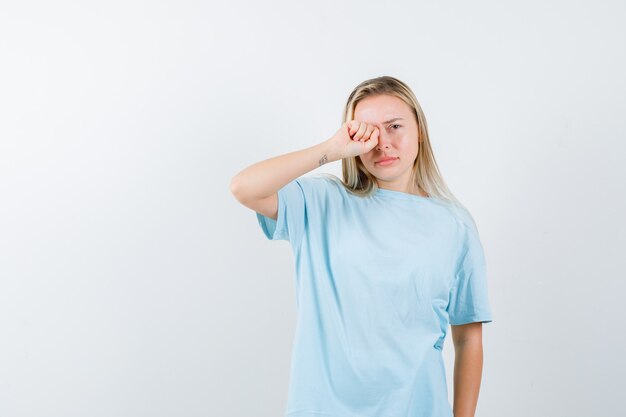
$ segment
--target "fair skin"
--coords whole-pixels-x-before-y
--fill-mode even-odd
[[[418,125],[410,107],[403,101],[395,96],[387,95],[378,95],[368,97],[360,101],[355,108],[354,119],[364,122],[378,130],[378,144],[368,152],[358,156],[368,171],[374,175],[380,188],[424,196],[428,196],[425,192],[414,187],[410,182],[410,178],[414,163],[419,151],[418,140]],[[389,165],[380,165],[377,161],[386,156],[398,157],[398,160]]]
[[[243,205],[276,221],[278,208],[277,191],[290,182],[324,164],[357,155],[371,174],[375,175],[379,188],[427,196],[423,190],[412,188],[410,182],[411,169],[419,151],[417,123],[410,107],[394,96],[380,95],[367,97],[359,102],[355,108],[354,119],[343,124],[331,138],[310,147],[280,155],[250,165],[232,178],[230,188],[233,195]],[[455,350],[454,387],[454,402],[453,409],[455,417],[473,417],[477,403],[482,371],[482,323],[471,323],[450,327]],[[392,164],[384,166],[377,162],[384,156],[399,157]]]
[[[483,359],[482,334],[482,323],[478,322],[461,325],[451,325],[451,333],[455,351],[454,372],[453,391],[454,395],[453,406],[453,411],[454,417],[474,417],[478,399],[482,375]]]

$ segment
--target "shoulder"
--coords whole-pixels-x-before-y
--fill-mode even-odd
[[[345,188],[341,180],[335,175],[328,173],[317,173],[319,174],[308,175],[299,177],[295,181],[302,187],[305,192],[316,193],[320,194],[343,191]]]
[[[438,200],[437,202],[445,213],[449,220],[451,225],[457,230],[460,235],[474,234],[478,236],[478,229],[474,219],[469,210],[464,205]]]
[[[477,232],[477,226],[473,217],[470,212],[466,207],[462,206],[454,206],[453,211],[456,221],[462,226],[467,229]]]

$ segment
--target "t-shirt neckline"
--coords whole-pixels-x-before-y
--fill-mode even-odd
[[[431,197],[426,197],[408,193],[404,192],[386,189],[381,188],[377,188],[376,193],[377,195],[381,195],[408,200],[427,201],[431,201],[434,199]]]

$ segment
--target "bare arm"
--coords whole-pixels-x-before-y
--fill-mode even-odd
[[[451,325],[452,336],[455,349],[454,376],[454,400],[453,409],[454,417],[474,417],[478,399],[482,373],[483,360],[482,337],[482,323],[477,322],[463,325]]]
[[[230,190],[238,201],[249,208],[270,218],[277,219],[278,203],[277,192],[288,183],[322,165],[334,161],[368,152],[377,144],[379,131],[376,127],[355,120],[344,123],[330,139],[316,145],[300,150],[281,155],[255,163],[241,171],[231,179]]]
[[[310,147],[270,158],[254,164],[241,171],[232,178],[230,189],[237,200],[241,202],[264,199],[271,196],[288,183],[322,165],[339,159],[330,142],[326,141]]]

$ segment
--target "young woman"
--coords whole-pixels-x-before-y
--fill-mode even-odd
[[[482,372],[482,323],[492,322],[487,290],[485,258],[477,229],[471,215],[448,190],[440,174],[431,148],[425,116],[410,87],[396,78],[385,76],[361,82],[349,96],[343,115],[344,124],[331,138],[308,148],[261,161],[241,171],[231,181],[231,191],[240,203],[255,211],[260,227],[268,239],[289,241],[295,257],[298,320],[293,347],[286,417],[452,417],[472,417],[476,408]],[[454,380],[454,406],[450,407],[442,350],[449,324],[455,349]],[[321,165],[341,160],[343,180],[329,174],[303,176]]]

